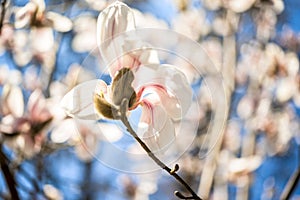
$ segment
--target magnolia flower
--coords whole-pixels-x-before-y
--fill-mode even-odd
[[[48,11],[50,12],[46,12],[46,8],[45,1],[43,0],[30,0],[25,6],[18,9],[16,13],[15,14],[15,26],[17,29],[27,27],[25,26],[37,27],[41,28],[42,27],[51,27],[55,29],[56,31],[61,32],[66,32],[70,31],[72,27],[72,23],[71,20],[64,16],[54,12]]]
[[[54,37],[54,30],[60,32],[67,32],[71,30],[73,25],[71,20],[66,17],[54,12],[46,12],[46,6],[44,0],[31,0],[23,7],[17,10],[15,14],[15,21],[14,25],[16,29],[21,29],[29,27],[31,31],[24,31],[20,30],[16,31],[14,38],[14,44],[13,48],[14,54],[13,53],[14,59],[19,66],[25,66],[34,58],[43,64],[45,70],[47,71],[53,68],[55,59],[56,45]]]
[[[30,95],[27,106],[27,113],[20,117],[15,117],[12,115],[6,115],[2,120],[0,126],[0,133],[5,134],[5,142],[14,150],[18,152],[22,155],[26,157],[30,157],[39,152],[45,139],[46,133],[47,133],[46,128],[52,120],[53,116],[47,106],[46,100],[40,90],[36,90]]]
[[[140,107],[142,111],[138,127],[137,133],[142,136],[152,150],[161,149],[170,143],[175,135],[175,131],[173,122],[182,118],[187,111],[190,105],[192,92],[183,73],[178,70],[173,66],[164,64],[159,64],[157,59],[153,50],[147,51],[142,48],[148,46],[136,38],[117,38],[120,33],[135,29],[135,24],[133,15],[129,7],[122,3],[116,2],[103,11],[99,16],[98,21],[98,43],[101,54],[109,67],[109,71],[113,82],[109,86],[103,80],[92,80],[78,85],[65,95],[61,103],[69,115],[77,118],[94,120],[106,118],[115,120],[120,119],[120,114],[119,110],[124,99],[128,99],[128,112]],[[130,48],[130,44],[140,49],[133,52],[127,53],[126,49]]]

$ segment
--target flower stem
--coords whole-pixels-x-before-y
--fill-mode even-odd
[[[150,158],[159,166],[164,170],[166,171],[172,176],[189,191],[192,196],[188,197],[185,196],[176,190],[174,194],[181,199],[189,199],[202,200],[193,190],[176,172],[179,168],[178,164],[175,165],[175,169],[172,169],[167,166],[157,157],[155,155],[150,149],[141,139],[136,133],[133,129],[129,122],[127,117],[126,114],[128,107],[128,99],[123,99],[120,110],[120,119],[125,126],[126,126],[127,130],[141,146],[147,153]]]

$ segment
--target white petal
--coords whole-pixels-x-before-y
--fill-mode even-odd
[[[30,2],[25,5],[25,6],[18,9],[15,15],[15,28],[20,29],[18,28],[23,28],[28,25],[29,25],[37,8],[37,5],[35,3],[31,2]]]
[[[65,120],[58,125],[60,126],[55,127],[51,133],[50,138],[54,143],[63,143],[67,141],[69,139],[74,135],[78,134],[78,129],[77,131],[76,125],[73,119],[67,119]]]
[[[229,8],[235,12],[239,13],[244,12],[252,7],[256,0],[229,0],[228,5]]]
[[[61,107],[65,109],[68,115],[82,119],[87,119],[94,120],[99,118],[99,117],[94,109],[93,97],[95,92],[97,93],[97,92],[101,91],[105,93],[106,93],[107,86],[106,83],[101,80],[91,80],[78,85],[75,87],[64,96],[61,102]]]
[[[61,200],[63,199],[63,197],[61,193],[58,189],[53,186],[49,184],[47,184],[43,186],[43,191],[46,197],[50,199]]]
[[[54,34],[52,28],[48,27],[43,27],[41,28],[32,28],[30,33],[30,37],[32,48],[34,51],[42,53],[47,52],[53,49],[54,47],[55,42],[54,39]]]
[[[181,119],[186,113],[191,104],[192,98],[192,91],[190,87],[184,74],[171,65],[149,65],[145,66],[141,66],[135,74],[135,79],[133,83],[133,88],[140,89],[144,87],[145,90],[150,89],[154,90],[160,97],[161,102],[168,113],[174,120]]]
[[[4,102],[3,108],[2,109],[10,113],[15,117],[20,117],[23,115],[24,111],[24,103],[23,94],[21,88],[17,86],[11,85],[5,85],[3,89],[3,93],[2,98]]]
[[[124,38],[120,38],[116,39],[116,36],[122,33],[127,31],[134,30],[135,28],[134,16],[131,10],[126,4],[117,1],[111,5],[101,12],[98,18],[97,25],[97,43],[104,60],[108,64],[122,54],[122,47],[125,43]]]
[[[71,20],[68,18],[57,13],[53,12],[47,12],[46,17],[46,18],[50,19],[53,23],[53,28],[58,31],[61,32],[67,32],[71,30],[73,25]]]

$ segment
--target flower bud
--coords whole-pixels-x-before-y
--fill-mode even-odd
[[[119,56],[122,51],[122,46],[124,45],[124,41],[120,38],[121,41],[115,41],[116,36],[124,32],[134,30],[135,28],[135,24],[134,17],[133,13],[127,5],[118,1],[117,1],[111,5],[101,12],[98,18],[97,25],[97,43],[100,50],[101,54],[104,58],[107,64]]]

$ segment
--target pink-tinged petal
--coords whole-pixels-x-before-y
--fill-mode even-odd
[[[35,122],[41,122],[49,120],[52,116],[46,104],[46,100],[41,90],[37,89],[30,95],[28,102],[27,109],[29,114],[30,120],[34,121]]]
[[[61,107],[65,109],[68,115],[82,119],[94,120],[99,118],[96,111],[95,111],[93,99],[94,99],[94,94],[96,93],[98,94],[107,92],[107,86],[105,82],[101,80],[92,80],[80,84],[76,86],[64,96],[61,102]]]
[[[109,66],[109,72],[112,77],[114,77],[115,76],[117,71],[124,67],[129,68],[134,71],[136,71],[143,63],[143,65],[154,64],[158,64],[160,63],[157,51],[152,48],[137,38],[132,37],[134,38],[125,38],[125,45],[122,46],[122,53],[123,55],[119,57]]]
[[[192,91],[190,87],[184,74],[173,66],[169,65],[152,65],[142,66],[136,71],[135,75],[135,79],[132,86],[141,92],[148,93],[154,92],[158,94],[161,102],[165,109],[172,119],[176,120],[180,119],[185,115],[189,108],[191,104],[192,100]]]
[[[109,66],[109,72],[111,77],[115,77],[117,73],[117,72],[123,68],[128,68],[132,69],[137,68],[141,64],[139,60],[131,55],[123,55],[116,60],[110,65]]]
[[[154,153],[160,151],[166,151],[170,145],[171,145],[175,138],[175,129],[172,121],[166,112],[161,104],[160,104],[158,99],[154,96],[150,95],[147,99],[143,101],[142,114],[138,127],[137,134],[142,136],[142,137],[145,142]]]
[[[119,57],[122,53],[122,47],[125,43],[124,39],[120,38],[116,41],[115,37],[120,34],[127,31],[134,30],[135,28],[134,16],[132,12],[129,7],[125,4],[118,1],[116,1],[101,12],[98,18],[97,25],[97,43],[101,53],[103,57],[107,64],[111,63],[115,58]]]
[[[23,94],[21,88],[17,86],[13,85],[6,84],[3,89],[2,98],[1,96],[2,106],[2,112],[5,114],[11,114],[15,117],[20,117],[23,115],[24,111],[24,105]]]

